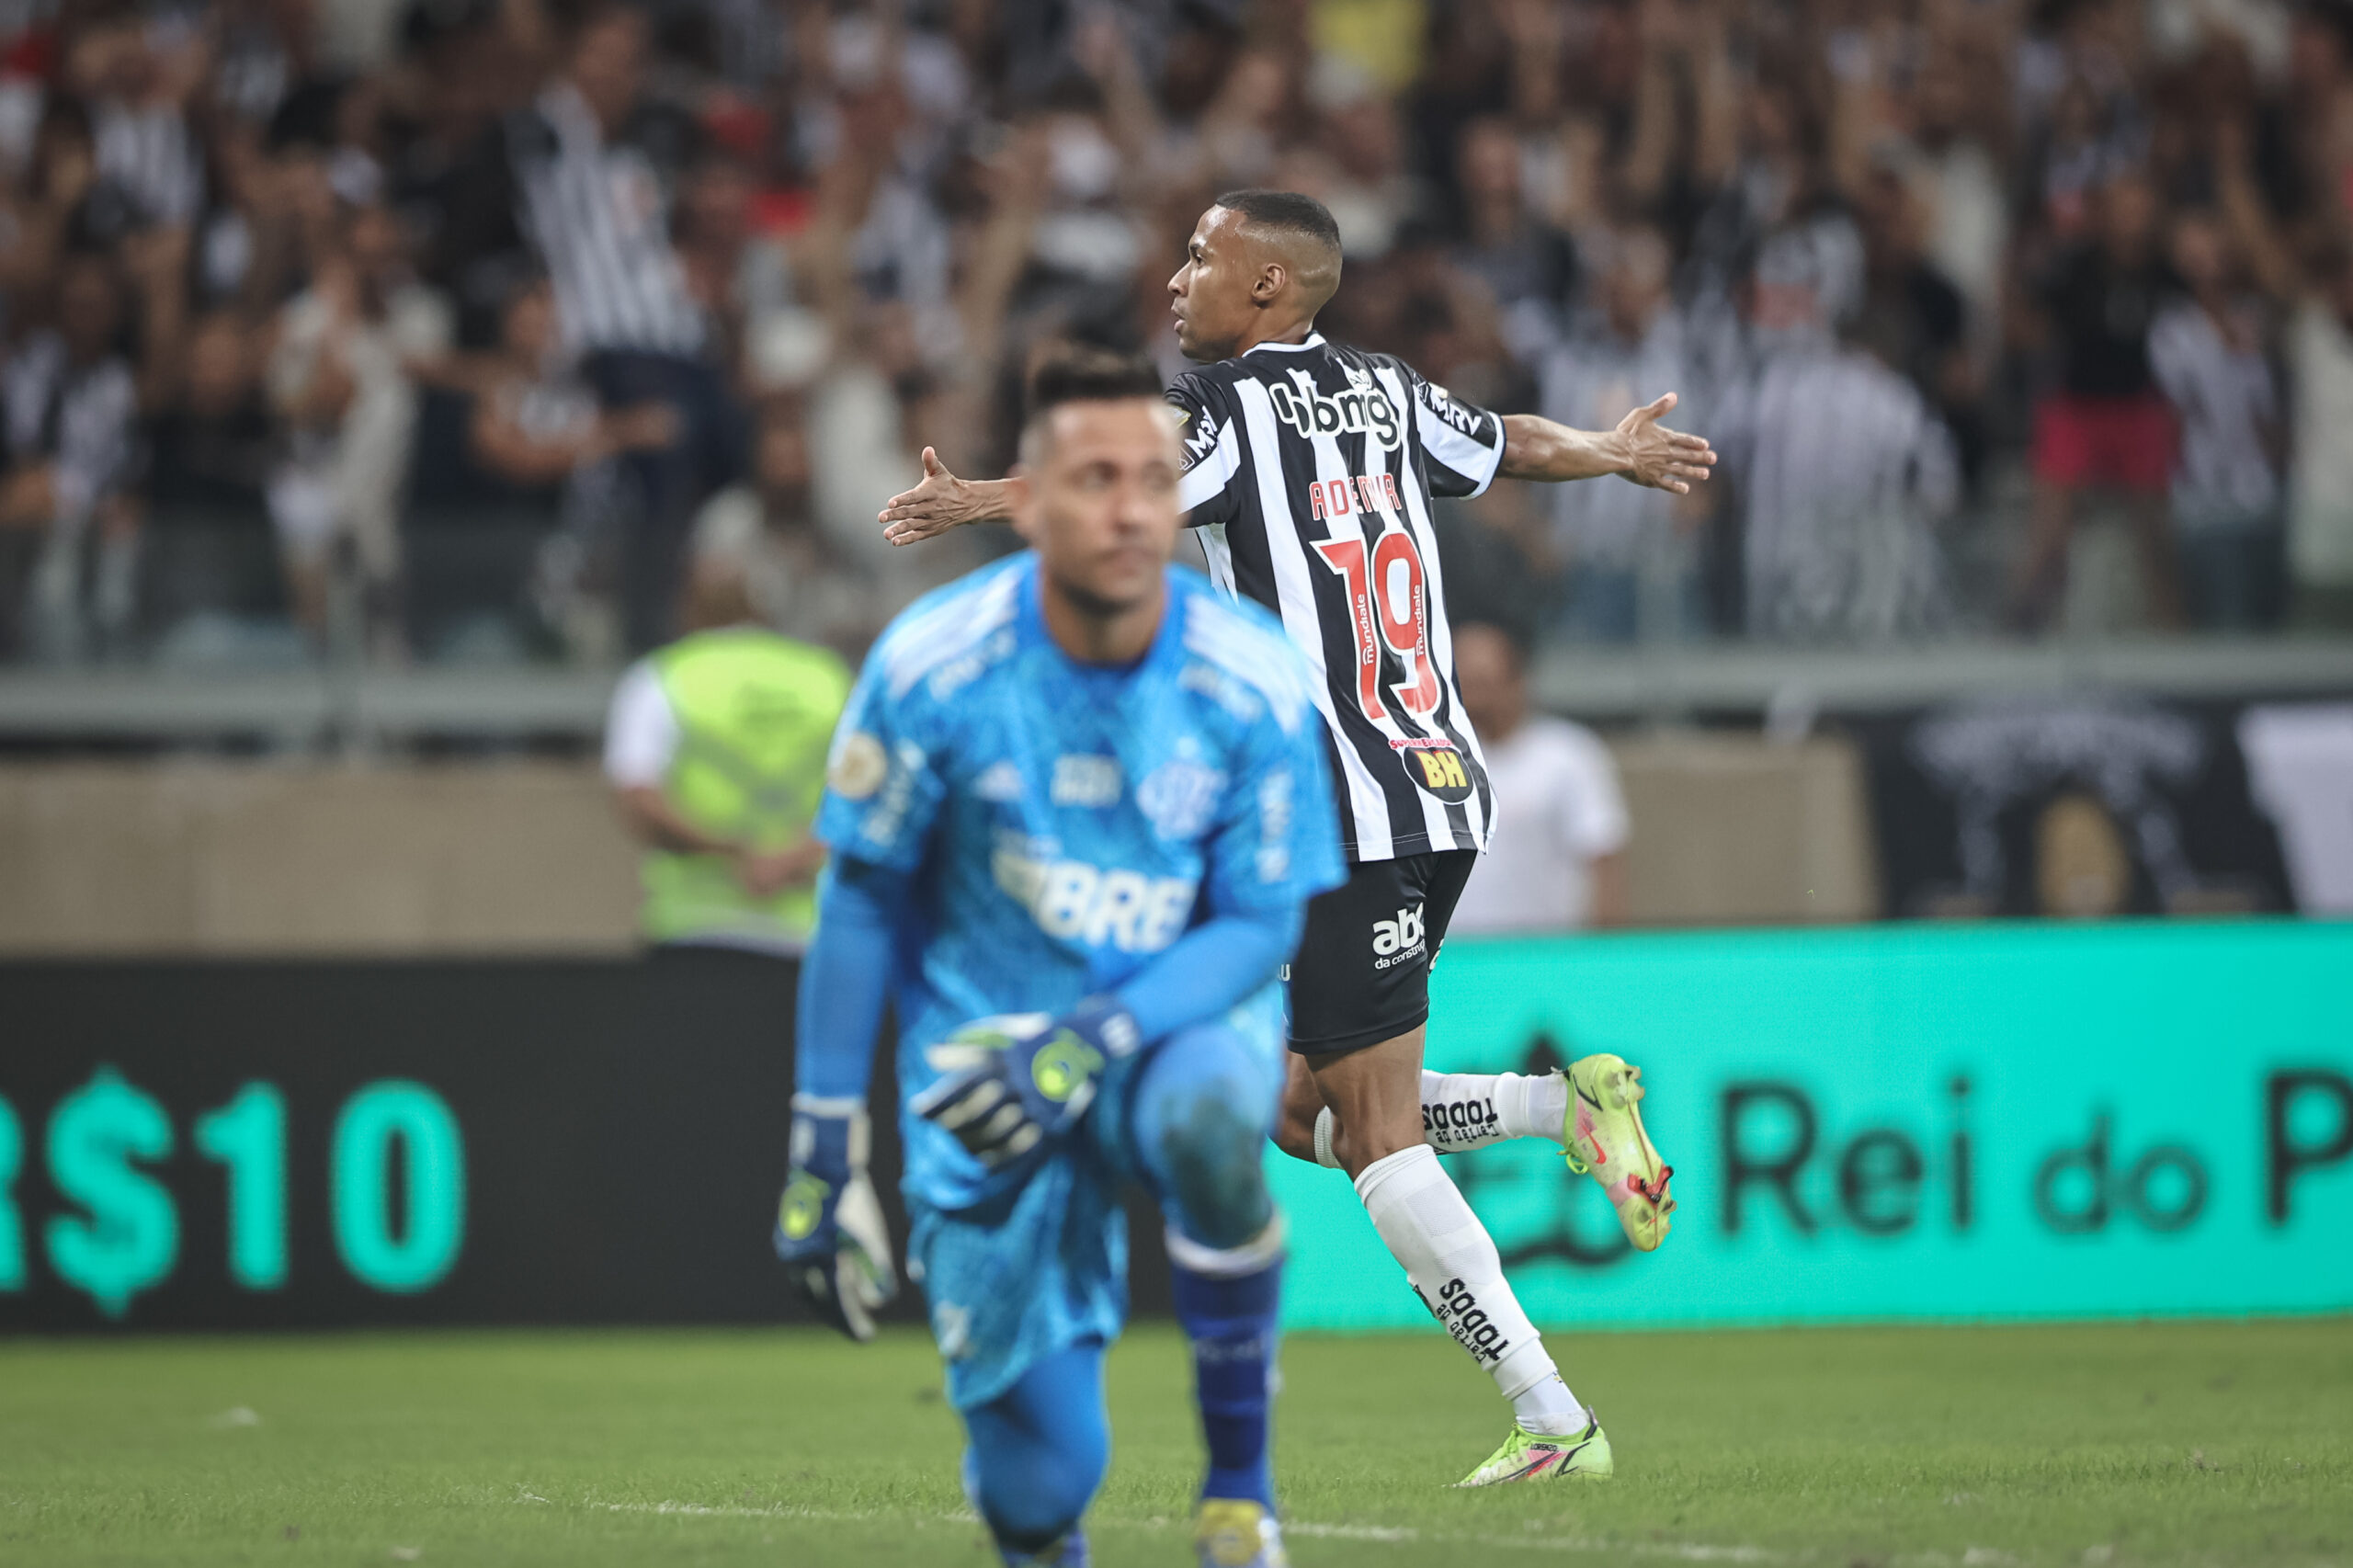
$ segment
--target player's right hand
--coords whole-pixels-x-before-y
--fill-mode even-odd
[[[794,1288],[818,1317],[857,1342],[874,1336],[873,1315],[897,1293],[887,1225],[866,1171],[870,1132],[863,1108],[836,1108],[829,1103],[796,1095],[791,1147],[791,1170],[779,1204],[774,1244]]]
[[[1001,1015],[973,1021],[926,1053],[941,1078],[909,1102],[915,1114],[950,1131],[977,1160],[993,1170],[1009,1165],[1076,1124],[1095,1096],[1108,1062],[1128,1054],[1141,1042],[1134,1019],[1116,999],[1093,997],[1060,1018],[1041,1014]]]

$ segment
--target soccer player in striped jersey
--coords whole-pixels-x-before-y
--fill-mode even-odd
[[[1180,494],[1220,588],[1271,608],[1314,669],[1350,876],[1313,903],[1290,976],[1290,1078],[1278,1142],[1289,1153],[1347,1170],[1375,1226],[1427,1307],[1495,1381],[1515,1412],[1512,1434],[1462,1484],[1609,1474],[1612,1455],[1597,1423],[1568,1389],[1504,1277],[1496,1248],[1435,1156],[1466,1145],[1455,1101],[1480,1104],[1480,1138],[1545,1136],[1604,1186],[1635,1246],[1654,1249],[1667,1230],[1667,1170],[1643,1131],[1639,1071],[1610,1054],[1581,1059],[1564,1075],[1440,1075],[1422,1071],[1429,968],[1495,808],[1474,733],[1461,711],[1431,517],[1433,496],[1475,496],[1499,476],[1552,482],[1613,477],[1681,493],[1706,477],[1715,457],[1707,441],[1658,424],[1677,400],[1669,392],[1607,432],[1580,432],[1529,415],[1502,416],[1455,400],[1394,357],[1328,344],[1313,325],[1341,277],[1337,226],[1322,204],[1295,193],[1243,190],[1219,199],[1199,222],[1169,287],[1179,348],[1199,365],[1169,389],[1186,450]],[[962,481],[925,452],[926,480],[885,507],[886,538],[902,544],[1015,510],[1023,481]]]

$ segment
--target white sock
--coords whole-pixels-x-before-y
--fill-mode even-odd
[[[1517,1424],[1529,1432],[1551,1436],[1580,1434],[1590,1421],[1589,1414],[1575,1398],[1557,1371],[1535,1384],[1512,1400]]]
[[[1420,1078],[1425,1142],[1441,1152],[1456,1152],[1515,1139],[1540,1137],[1560,1144],[1567,1113],[1568,1082],[1563,1074],[1442,1074],[1424,1069]]]
[[[1583,1413],[1569,1397],[1565,1412],[1553,1396],[1540,1393],[1524,1411],[1521,1400],[1549,1380],[1566,1396],[1566,1387],[1503,1275],[1496,1247],[1429,1147],[1405,1149],[1366,1166],[1355,1180],[1356,1188],[1384,1244],[1405,1269],[1416,1293],[1456,1339],[1491,1376],[1529,1431],[1567,1433],[1582,1429]]]
[[[1563,1074],[1443,1074],[1426,1070],[1420,1075],[1425,1142],[1441,1153],[1459,1152],[1522,1138],[1542,1138],[1558,1145],[1565,1130],[1568,1098],[1567,1080]],[[1337,1123],[1329,1106],[1320,1108],[1313,1131],[1314,1157],[1325,1168],[1342,1168],[1333,1145]]]

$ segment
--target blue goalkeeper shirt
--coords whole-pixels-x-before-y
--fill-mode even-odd
[[[973,1018],[1004,1013],[1057,1013],[1133,979],[1191,931],[1233,916],[1295,928],[1307,899],[1344,879],[1313,677],[1278,623],[1255,606],[1221,600],[1197,574],[1169,568],[1165,619],[1142,660],[1120,669],[1078,664],[1053,642],[1043,623],[1037,559],[1027,551],[925,597],[895,619],[870,653],[836,733],[816,830],[835,854],[837,881],[888,885],[902,1105],[935,1080],[925,1050]],[[904,1115],[908,1196],[946,1210],[989,1198],[1000,1186],[946,1131]],[[811,1039],[814,1008],[804,994],[801,1084],[813,1085],[811,1053],[857,1052],[859,1082],[872,1040]]]

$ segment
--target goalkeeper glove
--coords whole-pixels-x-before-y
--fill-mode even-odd
[[[874,1337],[873,1314],[892,1299],[897,1288],[887,1226],[867,1173],[870,1131],[865,1109],[854,1102],[796,1094],[790,1145],[790,1173],[779,1204],[774,1246],[796,1290],[819,1317],[857,1342]]]
[[[1107,1063],[1132,1053],[1142,1042],[1134,1017],[1114,998],[1098,995],[1056,1019],[1042,1014],[1004,1015],[975,1020],[927,1051],[927,1060],[944,1076],[909,1103],[915,1114],[950,1131],[975,1158],[992,1170],[1009,1166],[1078,1123],[1094,1098]]]

